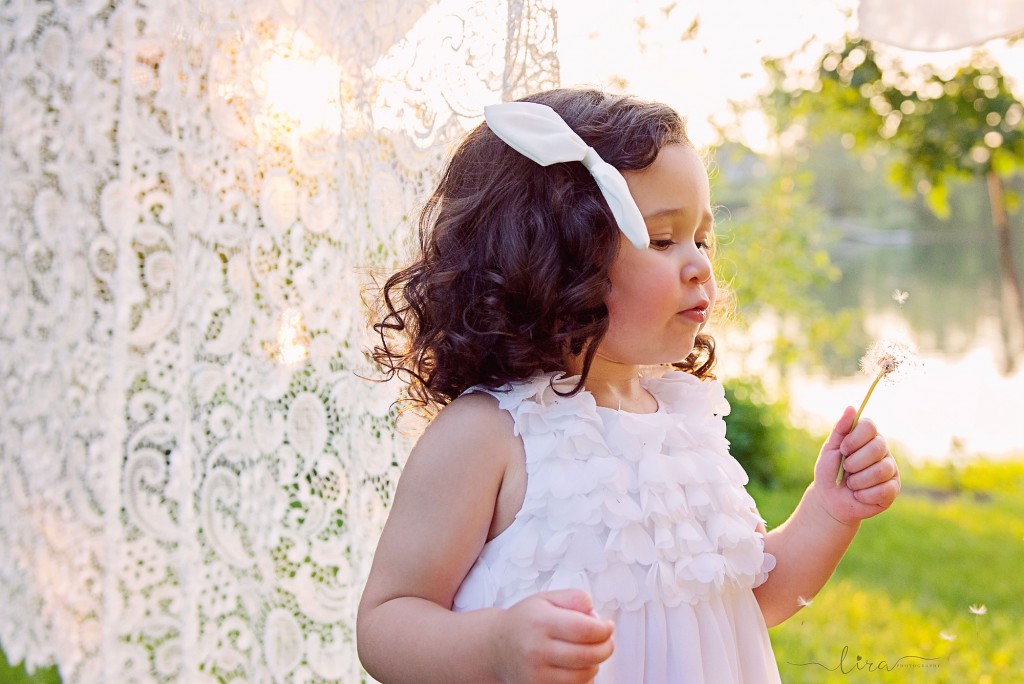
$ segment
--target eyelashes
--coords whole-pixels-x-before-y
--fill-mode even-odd
[[[650,247],[658,251],[663,251],[668,249],[677,243],[673,240],[669,239],[652,239],[650,242]],[[714,247],[713,240],[696,240],[695,244],[702,253],[707,254],[713,253]]]

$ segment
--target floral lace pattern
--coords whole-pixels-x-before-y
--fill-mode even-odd
[[[572,380],[553,382],[551,374],[499,390],[488,390],[514,418],[515,430],[524,442],[528,478],[524,504],[512,525],[486,546],[456,596],[456,610],[485,606],[507,607],[536,592],[568,587],[587,588],[599,614],[635,610],[652,601],[670,607],[701,602],[714,595],[753,588],[763,582],[774,565],[774,557],[764,552],[764,538],[756,529],[761,520],[744,486],[748,477],[728,452],[723,416],[730,410],[720,382],[700,380],[686,373],[672,372],[643,382],[660,404],[656,414],[633,414],[598,407],[587,391],[568,398],[555,393],[572,386]]]
[[[64,682],[357,682],[363,679],[354,648],[355,609],[407,445],[395,435],[390,407],[398,388],[370,383],[360,288],[366,266],[393,267],[410,242],[414,210],[430,189],[450,141],[477,122],[483,105],[557,84],[554,12],[546,0],[293,0],[53,1],[5,0],[0,7],[0,643],[9,659],[32,667],[56,662]]]

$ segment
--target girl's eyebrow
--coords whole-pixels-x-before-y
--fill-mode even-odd
[[[683,214],[687,211],[685,207],[678,207],[658,211],[647,215],[643,215],[644,221],[650,221],[662,218],[668,218]],[[714,226],[714,216],[713,211],[704,211],[701,222],[702,224],[707,223]]]
[[[650,220],[672,216],[684,213],[685,208],[681,207],[676,208],[666,209],[642,216],[646,220]]]

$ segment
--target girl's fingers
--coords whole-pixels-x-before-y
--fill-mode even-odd
[[[849,456],[863,447],[878,435],[878,430],[874,423],[869,419],[865,418],[858,421],[857,425],[842,440],[840,447],[841,452]]]
[[[596,667],[612,654],[614,647],[612,640],[608,639],[601,643],[595,644],[578,644],[555,640],[551,641],[548,662],[555,667],[571,670],[585,670],[594,667],[596,675]]]
[[[614,627],[613,622],[570,610],[562,609],[552,622],[548,633],[552,637],[561,641],[576,644],[599,644],[607,641],[611,638]]]
[[[602,619],[594,613],[590,595],[577,589],[559,591],[539,595],[553,605],[554,610],[550,617],[551,621],[548,631],[548,635],[558,640],[576,644],[598,644],[608,640],[614,630],[614,624],[608,619]],[[571,600],[565,601],[566,596]]]
[[[854,419],[856,412],[853,407],[847,407],[833,428],[823,447],[825,451],[839,450],[842,444],[847,438],[850,432],[850,426]]]
[[[893,478],[884,482],[865,489],[857,490],[853,492],[853,496],[859,503],[877,506],[884,509],[891,505],[899,493],[901,485],[898,478]]]
[[[536,681],[541,681],[552,684],[593,684],[599,669],[594,667],[579,670],[557,669],[551,669],[542,674]]]
[[[855,491],[866,489],[893,479],[898,476],[898,468],[894,458],[887,454],[881,459],[855,472],[851,472],[847,478],[847,484],[849,488]]]
[[[884,438],[879,435],[875,436],[864,443],[857,449],[848,453],[843,466],[850,475],[864,470],[886,458],[889,454],[889,450]]]
[[[535,595],[556,606],[576,611],[581,613],[590,615],[594,614],[593,609],[593,603],[589,594],[580,589],[567,588],[559,590],[550,591]]]

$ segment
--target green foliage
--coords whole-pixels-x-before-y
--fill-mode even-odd
[[[0,649],[0,681],[4,684],[60,684],[61,680],[56,667],[38,669],[29,673],[23,665],[13,666],[9,664],[4,653]]]
[[[726,395],[732,410],[725,419],[731,454],[741,463],[752,482],[764,487],[807,484],[811,480],[813,463],[822,442],[789,423],[790,407],[786,400],[770,399],[760,381],[755,378],[729,380],[725,385]]]
[[[772,485],[782,452],[782,437],[785,415],[778,406],[766,403],[761,386],[753,380],[727,383],[726,395],[731,407],[731,413],[726,417],[727,431],[731,453],[745,469],[751,481],[764,485]]]
[[[1018,571],[1024,548],[1024,462],[977,462],[960,469],[959,480],[972,483],[971,489],[957,493],[947,467],[903,468],[904,492],[889,511],[866,522],[833,577],[812,603],[772,631],[771,636],[784,682],[894,681],[945,684],[1022,681],[1024,670],[1024,576]],[[751,489],[771,529],[789,515],[801,495],[799,488],[772,491]],[[884,659],[890,666],[905,654],[933,658],[932,667],[901,667],[888,671],[853,670],[858,655],[877,664]],[[846,674],[803,663],[818,662],[834,668],[847,647]],[[970,606],[985,607],[983,614],[972,614]]]
[[[810,200],[811,175],[786,168],[768,170],[766,161],[757,158],[746,148],[731,146],[715,152],[722,161],[717,173],[712,173],[712,194],[722,207],[715,218],[718,243],[715,260],[717,280],[730,294],[734,307],[734,318],[727,323],[737,330],[747,331],[761,315],[770,315],[778,321],[773,360],[780,369],[798,360],[805,364],[822,365],[823,354],[833,351],[856,354],[846,343],[855,318],[850,311],[827,310],[816,295],[840,279],[841,273],[828,255],[836,234],[825,227],[822,213]],[[750,167],[760,168],[760,175],[742,169]]]
[[[1003,494],[1012,494],[1016,492],[1024,492],[1024,461],[995,461],[979,458],[967,464],[958,464],[952,463],[942,467],[934,465],[912,469],[904,468],[906,478],[912,488],[926,491],[937,498],[948,498],[949,495],[964,492],[982,499],[994,493]]]
[[[1014,356],[1024,321],[1024,295],[1014,262],[1009,216],[1021,203],[1016,191],[1006,196],[1024,162],[1024,104],[1015,96],[997,63],[982,50],[976,50],[968,61],[955,70],[939,71],[926,65],[909,71],[895,58],[862,39],[847,36],[842,46],[825,51],[814,74],[801,74],[793,58],[765,62],[775,87],[762,101],[765,111],[774,120],[780,149],[792,157],[806,152],[807,141],[839,136],[844,146],[866,155],[883,156],[888,160],[890,181],[907,193],[917,193],[936,216],[949,217],[951,191],[960,182],[971,178],[987,194],[991,220],[1000,241],[1000,278],[1010,306],[1016,301],[1020,312],[1006,328],[1007,358]],[[987,228],[987,221],[963,226],[974,230]]]
[[[886,147],[893,151],[892,179],[906,191],[919,191],[940,217],[949,211],[945,186],[951,178],[982,177],[991,172],[1008,179],[1024,165],[1024,105],[1015,97],[998,65],[983,52],[975,52],[970,61],[951,74],[937,72],[927,67],[908,72],[895,60],[884,61],[869,42],[855,37],[847,37],[844,44],[823,54],[813,83],[794,85],[787,61],[767,61],[766,66],[776,87],[762,102],[780,132],[796,127],[818,136],[841,132],[854,147],[864,150]]]

